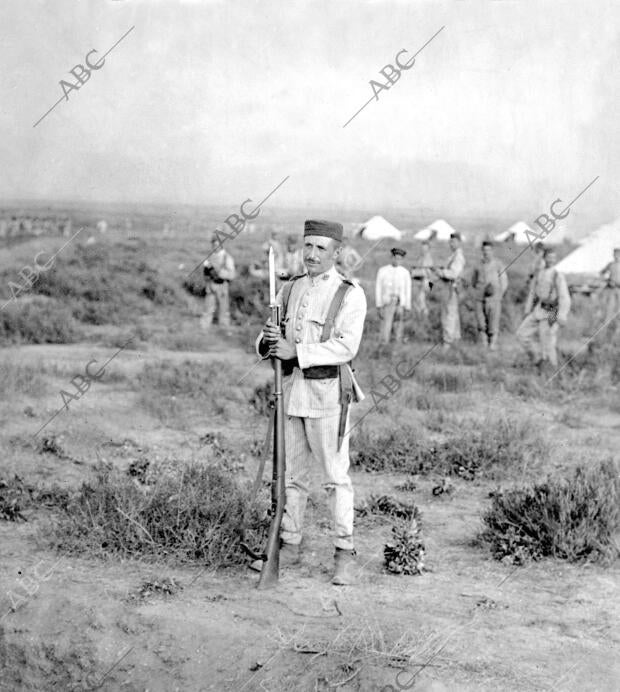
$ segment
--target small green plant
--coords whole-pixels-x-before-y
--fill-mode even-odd
[[[423,573],[425,554],[425,547],[422,538],[420,521],[417,516],[407,520],[399,520],[392,528],[392,539],[384,546],[384,564],[388,572],[401,575],[414,575]]]
[[[520,565],[528,559],[537,559],[548,556],[573,561],[585,560],[609,562],[619,555],[614,536],[620,526],[620,482],[618,464],[608,460],[591,468],[578,467],[571,478],[549,478],[546,482],[529,487],[494,493],[491,506],[483,515],[485,527],[481,537],[489,543],[493,555],[498,559]]]

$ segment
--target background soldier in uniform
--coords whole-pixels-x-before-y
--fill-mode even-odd
[[[405,311],[411,310],[411,277],[409,271],[401,265],[403,258],[407,252],[399,248],[391,248],[392,262],[380,268],[377,274],[375,292],[376,305],[382,322],[381,329],[381,337],[382,343],[386,344],[390,341],[393,323],[396,319],[396,333],[395,338],[396,342],[403,342]]]
[[[295,278],[280,289],[276,301],[282,306],[284,335],[269,320],[257,341],[257,349],[260,355],[271,354],[283,361],[284,426],[286,459],[286,508],[282,524],[280,560],[282,565],[299,563],[304,513],[307,501],[310,464],[317,461],[321,466],[333,521],[335,552],[334,584],[349,584],[354,582],[350,569],[355,563],[353,536],[353,489],[349,473],[348,407],[351,402],[362,400],[363,396],[353,376],[350,363],[357,353],[361,339],[366,312],[366,299],[363,289],[356,283],[341,278],[334,266],[343,236],[343,226],[334,222],[309,220],[305,222],[303,253],[307,273]]]
[[[538,273],[531,285],[525,306],[525,318],[517,331],[517,338],[539,368],[544,368],[548,364],[555,368],[557,364],[557,355],[556,346],[559,327],[565,325],[571,304],[570,296],[564,276],[555,269],[556,252],[548,247],[543,254],[545,265]]]
[[[217,305],[219,326],[227,328],[230,324],[229,282],[235,278],[235,267],[233,259],[215,236],[211,241],[214,252],[203,264],[203,271],[205,282],[205,308],[201,323],[202,329],[207,329],[211,326]]]
[[[461,247],[461,235],[456,232],[451,235],[449,243],[452,253],[445,268],[434,268],[435,273],[442,280],[441,305],[441,315],[443,350],[447,351],[453,343],[461,338],[458,294],[459,290],[459,280],[465,267],[465,259]]]
[[[476,315],[480,341],[483,346],[488,346],[490,350],[496,350],[499,331],[502,299],[508,285],[507,277],[504,266],[494,255],[493,242],[485,239],[482,243],[482,260],[480,266],[473,270],[472,284],[476,299]]]

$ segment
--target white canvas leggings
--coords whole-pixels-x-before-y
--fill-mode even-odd
[[[299,544],[302,538],[303,520],[306,507],[311,466],[315,459],[320,465],[323,475],[323,486],[327,493],[328,504],[332,518],[334,538],[334,545],[340,549],[353,550],[354,493],[349,473],[349,443],[348,434],[344,437],[340,451],[337,451],[340,414],[324,418],[305,418],[286,416],[284,424],[286,459],[286,506],[282,524],[281,537],[284,543]]]

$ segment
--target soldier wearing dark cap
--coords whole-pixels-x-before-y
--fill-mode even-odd
[[[381,333],[382,342],[387,344],[390,340],[393,324],[396,320],[396,342],[403,342],[405,311],[411,311],[411,277],[409,271],[402,265],[402,261],[406,254],[405,250],[396,247],[391,249],[392,260],[391,264],[381,267],[377,273],[375,291],[376,305],[382,322]]]
[[[348,409],[350,403],[362,400],[363,395],[355,380],[350,364],[359,349],[366,312],[366,297],[360,285],[339,275],[334,266],[342,243],[343,229],[339,223],[310,220],[305,222],[303,252],[306,273],[292,278],[278,291],[277,302],[281,305],[283,331],[268,321],[256,342],[259,355],[271,354],[281,360],[283,369],[284,425],[286,460],[286,507],[282,524],[280,560],[283,565],[298,563],[311,464],[318,463],[321,467],[333,522],[335,553],[335,571],[332,582],[341,585],[353,583],[355,559],[353,536],[353,489],[349,473]]]

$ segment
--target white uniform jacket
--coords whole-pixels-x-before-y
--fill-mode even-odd
[[[313,278],[306,275],[295,280],[289,299],[287,313],[285,317],[285,340],[296,348],[299,367],[294,367],[293,374],[284,378],[283,388],[285,412],[290,416],[316,418],[329,417],[340,413],[340,387],[338,378],[315,379],[305,379],[302,370],[314,366],[347,364],[356,356],[361,339],[367,307],[365,294],[361,286],[354,281],[347,293],[335,321],[331,336],[326,342],[320,342],[323,328],[332,299],[344,279],[333,267],[326,272]],[[357,400],[361,401],[364,397],[354,377],[353,384]],[[260,356],[259,345],[263,335],[261,331],[256,343],[256,349]],[[282,306],[282,288],[275,301]]]
[[[401,266],[385,265],[378,270],[376,281],[376,306],[380,308],[390,303],[393,297],[399,298],[399,304],[407,310],[411,310],[411,278],[410,273],[405,267]]]

